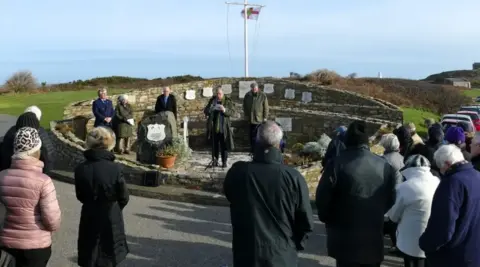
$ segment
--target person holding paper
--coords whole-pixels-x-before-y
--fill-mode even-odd
[[[120,154],[129,154],[130,146],[130,140],[133,135],[133,129],[134,123],[132,106],[128,102],[128,95],[119,95],[114,120],[114,128],[116,136],[116,152]]]

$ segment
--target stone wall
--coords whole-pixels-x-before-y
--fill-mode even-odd
[[[395,106],[389,103],[350,92],[312,84],[271,78],[251,78],[250,81],[256,81],[262,89],[264,84],[274,84],[274,92],[267,94],[270,107],[270,120],[279,117],[292,118],[292,131],[287,132],[287,142],[289,146],[299,142],[303,143],[317,138],[323,133],[330,134],[338,125],[350,123],[354,119],[365,120],[369,122],[372,134],[382,124],[391,122],[398,123],[403,123],[403,113]],[[225,92],[236,104],[236,112],[232,119],[237,150],[244,150],[248,145],[248,136],[246,124],[243,120],[243,115],[241,105],[243,99],[239,95],[239,82],[245,80],[244,78],[224,78],[174,85],[170,86],[177,99],[179,133],[183,127],[182,120],[185,116],[189,117],[188,129],[190,146],[196,150],[205,148],[205,120],[202,111],[210,97],[202,96],[203,88],[219,85],[232,85],[231,93]],[[142,118],[152,114],[157,96],[161,94],[162,88],[152,88],[144,90],[138,90],[128,93],[130,102],[135,107],[135,119],[138,123]],[[93,126],[93,120],[89,119],[85,127],[85,118],[91,118],[91,104],[92,100],[73,103],[64,110],[64,119],[76,118],[73,123],[76,135],[82,140],[85,136],[85,132]],[[312,102],[307,103],[301,102],[303,92],[311,93]],[[285,89],[295,89],[294,99],[285,99]],[[195,90],[195,100],[185,100],[186,90]],[[116,95],[111,97],[116,100]]]

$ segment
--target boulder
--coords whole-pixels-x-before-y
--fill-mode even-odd
[[[177,126],[175,118],[173,113],[169,111],[165,111],[145,118],[139,123],[137,131],[137,161],[146,164],[156,164],[156,155],[157,151],[167,144],[171,143],[174,138],[178,137]]]

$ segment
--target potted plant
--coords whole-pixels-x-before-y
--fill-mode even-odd
[[[175,162],[178,152],[173,145],[167,145],[162,148],[162,149],[158,151],[156,157],[157,165],[159,165],[164,168],[171,168],[174,166]]]

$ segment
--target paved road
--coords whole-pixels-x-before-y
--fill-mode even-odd
[[[231,258],[231,227],[229,223],[229,208],[204,206],[136,197],[131,197],[130,203],[124,210],[128,240],[131,252],[127,260],[120,266],[165,267],[186,267],[190,266],[207,267],[219,267],[225,264],[232,267]],[[56,267],[76,266],[76,244],[80,209],[80,205],[75,196],[73,185],[57,182],[55,183],[62,212],[62,227],[54,236],[53,252],[49,266]],[[307,251],[300,255],[300,267],[318,267],[335,266],[333,260],[325,256],[325,238],[323,225],[317,221],[314,234],[309,241]],[[389,258],[384,266],[400,266],[397,260]]]

